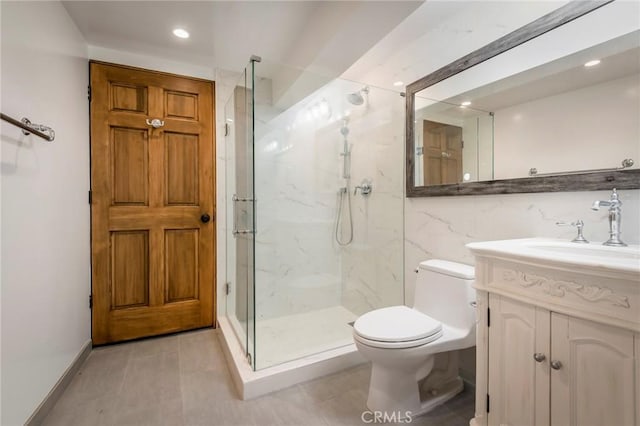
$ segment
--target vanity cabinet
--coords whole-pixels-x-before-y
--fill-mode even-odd
[[[476,411],[471,426],[573,426],[640,426],[640,247],[616,248],[590,244],[578,244],[548,239],[523,239],[473,243],[467,245],[475,256],[477,312],[476,343]]]
[[[631,331],[569,316],[491,293],[489,297],[490,321],[488,339],[488,400],[490,405],[487,419],[488,425],[633,425],[637,424],[635,409],[638,397],[634,388],[637,374],[634,356],[634,343],[637,338]]]

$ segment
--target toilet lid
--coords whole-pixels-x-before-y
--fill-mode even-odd
[[[441,323],[425,314],[419,312],[406,306],[393,306],[372,311],[365,314],[358,318],[354,324],[354,331],[360,336],[367,339],[384,342],[403,342],[424,339],[428,337],[441,332],[442,328]]]

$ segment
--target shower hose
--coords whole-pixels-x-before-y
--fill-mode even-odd
[[[351,195],[348,186],[347,187],[341,188],[338,193],[339,197],[338,204],[338,211],[336,220],[335,233],[335,238],[337,243],[341,246],[345,246],[349,244],[353,241],[353,221],[351,203]],[[342,221],[342,212],[344,201],[346,195],[348,205],[349,219],[349,237],[347,241],[341,241],[340,225]]]

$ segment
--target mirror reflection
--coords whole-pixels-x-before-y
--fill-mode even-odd
[[[417,93],[415,97],[415,186],[424,186],[571,173],[604,169],[638,168],[640,156],[640,33],[637,31],[500,80],[462,91],[454,89],[469,86],[469,81],[481,80],[478,66]]]
[[[423,97],[418,93],[415,97],[415,173],[415,186],[450,184],[492,179],[493,173],[493,114],[462,103],[457,105],[447,102],[439,102]]]

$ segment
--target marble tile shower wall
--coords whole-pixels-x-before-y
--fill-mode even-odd
[[[256,315],[259,320],[341,305],[357,314],[382,306],[402,302],[403,229],[402,170],[403,147],[402,100],[398,94],[372,90],[367,104],[357,107],[345,105],[345,95],[361,87],[337,80],[283,112],[275,109],[266,87],[270,82],[262,80],[256,86],[256,145],[255,166],[258,232],[256,238]],[[352,188],[366,177],[373,181],[374,191],[370,197],[352,196],[354,242],[346,247],[339,247],[334,238],[339,188],[344,186],[340,153],[342,148],[341,117],[349,107],[349,140],[353,147],[351,168]]]
[[[367,104],[355,108],[349,122],[350,132],[349,137],[352,142],[352,189],[364,179],[372,180],[373,192],[368,196],[357,195],[352,198],[354,233],[354,243],[343,248],[341,277],[343,282],[342,305],[357,315],[380,307],[403,303],[403,272],[400,266],[404,263],[403,244],[403,231],[404,213],[403,209],[404,163],[404,99],[397,93],[371,89]]]

